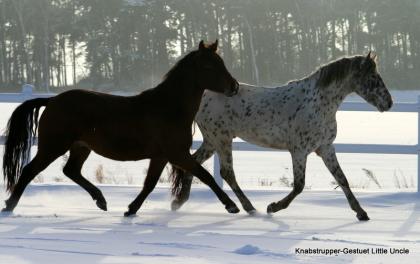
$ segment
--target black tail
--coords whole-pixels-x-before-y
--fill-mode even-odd
[[[173,165],[172,164],[172,169],[170,174],[170,178],[172,181],[172,188],[171,192],[173,196],[178,196],[181,190],[182,186],[183,179],[185,174],[185,171],[182,169]]]
[[[39,98],[26,101],[17,107],[12,114],[12,115],[8,122],[5,134],[6,139],[3,160],[3,173],[7,191],[11,192],[12,191],[19,176],[21,175],[23,167],[28,163],[30,156],[30,151],[38,126],[38,117],[40,108],[46,105],[49,99],[47,98]]]
[[[185,175],[185,171],[182,169],[176,166],[172,165],[171,171],[170,174],[170,178],[172,181],[172,188],[171,192],[172,196],[177,196],[179,195],[182,188],[184,175]],[[197,124],[195,120],[194,119],[192,126],[192,135],[194,135],[196,131],[196,126]]]

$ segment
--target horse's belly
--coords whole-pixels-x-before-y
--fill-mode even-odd
[[[122,144],[118,146],[104,143],[100,145],[94,144],[87,146],[97,154],[110,159],[121,161],[131,161],[144,159],[151,158],[150,152],[147,151],[147,147],[139,145],[133,144],[128,145]]]
[[[126,151],[117,152],[119,151],[113,151],[111,152],[106,150],[100,149],[93,149],[94,152],[99,155],[105,157],[109,159],[120,161],[135,161],[150,158],[150,156],[143,152],[135,151],[137,152]]]
[[[157,145],[152,143],[155,141],[151,138],[145,138],[148,140],[140,140],[142,137],[139,138],[119,135],[112,135],[99,133],[95,133],[95,135],[91,137],[86,137],[81,140],[92,150],[99,155],[103,156],[110,159],[122,161],[135,160],[139,160],[153,157],[157,155],[159,151],[156,146]]]
[[[263,147],[278,149],[288,149],[288,147],[287,142],[280,136],[282,135],[262,134],[257,134],[241,133],[241,134],[237,136],[243,140],[255,145],[257,145]]]

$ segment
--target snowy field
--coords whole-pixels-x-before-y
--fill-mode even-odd
[[[359,222],[349,208],[342,191],[305,191],[285,210],[271,216],[264,213],[267,204],[286,196],[286,191],[246,191],[260,213],[255,216],[249,216],[243,211],[236,215],[230,215],[207,189],[194,188],[190,202],[177,212],[171,212],[169,208],[169,192],[167,188],[156,188],[136,217],[128,218],[121,217],[127,205],[138,192],[139,187],[117,186],[100,186],[108,200],[108,212],[99,211],[87,194],[74,185],[31,185],[13,214],[0,216],[0,263],[14,264],[39,263],[155,263],[204,263],[403,263],[417,263],[420,258],[420,197],[408,192],[361,192],[355,194],[371,218],[370,222]],[[296,250],[310,250],[343,250],[337,254],[297,254]],[[350,254],[348,250],[368,250],[367,254]],[[394,249],[404,250],[404,254],[395,254]],[[1,193],[0,198],[4,200],[5,194]],[[387,254],[378,252],[386,250]]]
[[[90,196],[63,176],[61,170],[66,158],[60,158],[39,176],[26,191],[20,203],[12,215],[0,215],[0,264],[37,263],[244,263],[416,263],[420,257],[420,197],[413,193],[417,185],[417,157],[412,155],[338,154],[338,158],[356,195],[372,220],[368,222],[359,222],[349,207],[344,195],[318,157],[311,155],[308,159],[306,189],[286,210],[268,217],[265,213],[267,205],[282,198],[289,192],[293,177],[290,155],[284,152],[234,152],[234,166],[238,181],[259,211],[258,216],[248,216],[243,210],[237,215],[229,215],[208,189],[196,183],[193,188],[191,200],[178,212],[170,212],[170,196],[165,172],[157,188],[142,207],[137,217],[127,218],[122,217],[127,205],[132,201],[141,188],[148,162],[116,162],[91,154],[83,169],[83,174],[95,184],[99,185],[108,201],[108,213],[98,210]],[[417,145],[417,113],[338,112],[338,143],[392,144]],[[4,127],[16,104],[0,104],[0,127]],[[337,254],[297,254],[296,250],[320,249],[343,250]],[[396,93],[397,101],[416,101],[418,92]],[[344,254],[345,250],[368,250],[368,254]],[[391,254],[392,249],[404,249],[410,252],[402,254]],[[8,197],[5,190],[0,188],[0,202]],[[204,165],[212,172],[213,164],[211,160]],[[239,203],[233,193],[228,191],[229,196]],[[198,130],[194,138],[199,141],[201,137]]]

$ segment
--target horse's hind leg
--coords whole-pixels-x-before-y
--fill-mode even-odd
[[[284,198],[280,201],[271,203],[267,208],[267,213],[273,213],[283,209],[287,208],[294,198],[303,191],[305,183],[305,172],[306,168],[307,154],[301,153],[292,153],[292,159],[294,178],[294,183],[292,192],[290,193]]]
[[[36,176],[38,174],[42,171],[57,158],[61,155],[54,155],[43,153],[38,152],[35,157],[24,167],[16,185],[15,186],[8,200],[6,200],[6,207],[1,211],[11,211],[15,208],[19,201],[24,191],[27,186]]]
[[[183,153],[175,153],[169,161],[170,163],[183,169],[191,173],[197,177],[201,181],[205,184],[211,188],[221,202],[225,205],[225,209],[230,213],[237,213],[240,211],[236,205],[229,197],[217,184],[215,180],[210,173],[203,168],[198,162],[193,159],[189,152]]]
[[[244,209],[250,214],[255,214],[256,210],[241,189],[238,184],[234,173],[233,166],[232,151],[231,142],[223,145],[224,146],[223,150],[216,150],[219,156],[220,162],[220,166],[221,168],[220,173],[222,177],[229,185],[236,195],[240,201]]]
[[[107,211],[107,204],[105,199],[101,191],[89,181],[85,179],[81,173],[82,166],[88,157],[91,151],[90,149],[86,147],[79,143],[74,143],[70,149],[70,154],[67,162],[63,169],[63,173],[77,184],[81,186],[84,189],[91,195],[92,199],[96,201],[96,205],[102,210]]]
[[[319,148],[316,152],[323,160],[326,166],[333,176],[338,184],[342,189],[345,194],[349,204],[350,204],[351,209],[357,213],[357,218],[361,221],[365,221],[369,220],[367,213],[363,210],[358,201],[352,192],[349,186],[347,179],[340,166],[337,159],[334,147],[333,145],[326,145]]]
[[[190,172],[185,172],[182,179],[182,186],[180,191],[172,202],[171,205],[171,209],[174,210],[174,211],[178,209],[189,199],[191,187],[193,176]],[[211,157],[214,152],[214,149],[205,139],[202,144],[199,148],[192,156],[197,162],[201,164],[203,163]]]
[[[148,171],[144,183],[143,188],[139,195],[135,199],[128,207],[128,211],[124,213],[124,216],[130,216],[135,214],[139,209],[149,194],[153,191],[164,168],[167,163],[167,159],[151,159],[149,165]]]

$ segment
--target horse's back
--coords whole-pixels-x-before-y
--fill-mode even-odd
[[[70,141],[78,140],[82,137],[86,137],[86,135],[95,134],[95,130],[99,130],[105,126],[112,127],[116,132],[119,128],[123,129],[126,120],[135,116],[132,106],[132,97],[119,96],[82,90],[71,90],[62,93],[50,99],[40,119],[39,128],[40,141],[46,138],[63,138]]]
[[[286,148],[288,124],[288,116],[292,108],[298,106],[290,98],[297,91],[290,90],[288,85],[281,87],[258,87],[250,85],[241,84],[237,95],[230,98],[213,93],[206,92],[197,115],[196,120],[208,140],[217,140],[238,137],[249,142],[266,147]],[[288,101],[282,98],[289,98]]]
[[[102,108],[121,107],[125,105],[128,101],[130,97],[115,95],[108,94],[91,91],[81,90],[76,89],[64,92],[52,98],[52,103],[57,103],[60,107],[71,106],[73,110],[77,109],[90,108]]]
[[[240,89],[238,90],[238,94],[232,97],[227,97],[223,95],[212,92],[206,91],[201,102],[200,109],[196,117],[196,121],[203,123],[203,122],[211,117],[212,120],[226,118],[240,122],[249,121],[250,116],[267,111],[267,108],[280,107],[276,99],[282,96],[282,94],[286,92],[286,89],[282,88],[273,88],[261,87],[245,84],[240,84]]]
[[[117,160],[136,160],[149,157],[145,153],[149,155],[158,155],[159,149],[157,142],[162,142],[162,138],[169,133],[174,133],[172,129],[167,129],[166,119],[162,117],[163,110],[156,101],[160,97],[152,88],[138,95],[125,97],[81,90],[72,90],[58,95],[51,99],[41,117],[39,125],[39,145],[50,145],[50,142],[62,141],[66,145],[81,142],[100,155]]]

